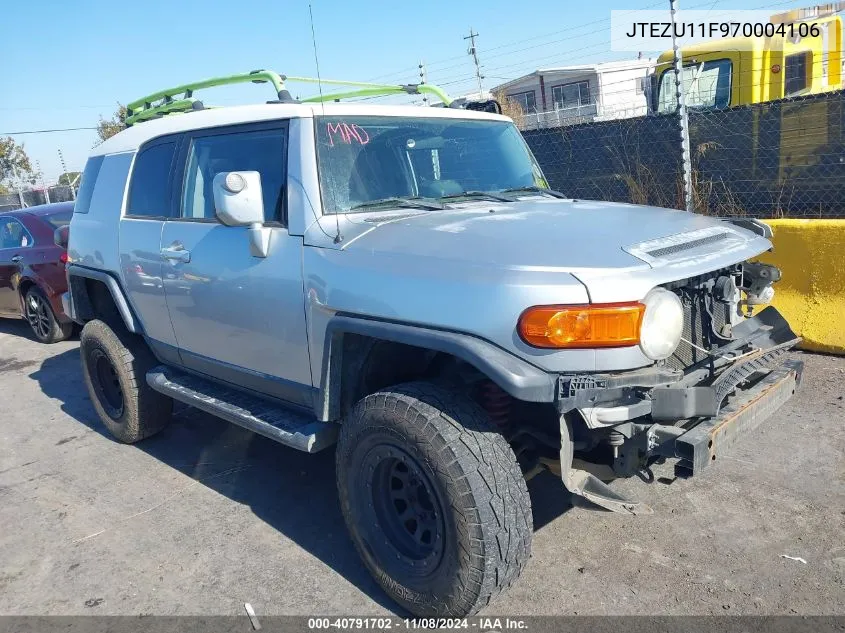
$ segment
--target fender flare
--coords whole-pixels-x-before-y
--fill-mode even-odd
[[[428,328],[402,323],[338,313],[329,320],[325,333],[321,374],[322,379],[316,411],[322,420],[335,420],[339,418],[341,371],[343,364],[343,335],[356,334],[450,354],[472,365],[512,396],[520,400],[534,402],[554,402],[556,398],[556,375],[548,373],[488,341],[466,333]]]
[[[76,264],[67,265],[68,286],[72,303],[75,320],[80,323],[86,314],[91,314],[93,310],[84,284],[74,283],[74,278],[92,279],[103,283],[109,291],[116,307],[128,331],[137,334],[143,334],[143,327],[131,307],[119,283],[112,274],[104,271],[87,268]]]

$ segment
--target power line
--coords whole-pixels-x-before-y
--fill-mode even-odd
[[[556,31],[518,40],[507,42],[485,50],[490,52],[524,44],[524,43],[542,39],[565,33],[569,35],[573,32],[590,26],[602,23],[609,22],[611,18],[603,18]],[[447,62],[466,59],[463,55],[459,55],[441,59],[427,64],[430,69],[439,65]],[[372,81],[398,75],[408,74],[408,70],[400,70],[378,76],[370,80]],[[662,6],[664,6],[664,2],[662,1],[644,7],[640,9],[621,12],[624,14],[633,13],[639,10],[646,10]],[[554,41],[538,44],[530,48],[541,47],[560,42],[566,40],[552,40]],[[452,66],[438,69],[441,71],[448,70],[457,66]]]
[[[97,127],[77,127],[73,128],[62,128],[54,129],[32,130],[21,131],[5,132],[0,132],[0,135],[7,136],[33,134],[74,131],[85,130],[97,130]]]
[[[579,59],[585,59],[593,55],[580,55],[574,58],[568,56],[571,52],[581,52],[592,49],[601,49],[607,46],[607,42],[599,42],[589,46],[569,49],[551,54],[515,63],[508,63],[487,69],[488,72],[497,71],[505,71],[534,64],[547,60],[565,59],[569,62]],[[434,81],[438,85],[444,86],[467,83],[472,80],[462,73],[458,75],[452,74],[440,81]],[[538,44],[502,54],[487,57],[486,59],[537,49],[561,42],[572,40],[574,38],[568,37],[562,39]],[[795,0],[787,0],[756,7],[751,10],[774,8],[793,3]],[[689,7],[689,9],[697,9],[707,7],[709,11],[715,4],[709,1]],[[437,69],[437,73],[447,72],[460,67],[460,64]],[[604,19],[585,24],[591,24],[610,21],[608,19]],[[432,73],[430,64],[428,72]],[[620,41],[625,38],[616,38]]]
[[[0,107],[0,111],[47,111],[64,110],[87,109],[96,109],[111,108],[115,107],[114,104],[104,105],[80,105],[58,108],[46,106],[34,107]]]
[[[500,71],[509,72],[513,69],[535,65],[542,61],[559,59],[569,62],[590,57],[595,53],[570,57],[573,52],[581,52],[606,46],[605,41],[589,46],[556,52],[550,55],[542,56],[515,63],[508,63],[486,69],[490,72]],[[485,50],[489,51],[498,51],[563,33],[569,34],[592,25],[608,22],[610,18],[603,18],[542,35],[502,44]],[[484,59],[496,58],[545,47],[578,38],[566,37],[566,38],[543,42],[515,50],[488,56]],[[449,74],[440,81],[435,80],[432,82],[442,87],[466,85],[473,79],[467,74]],[[93,127],[19,131],[0,133],[6,135],[47,133],[98,129]],[[427,72],[426,83],[430,78],[433,66],[455,60],[467,60],[464,54],[425,64]],[[773,8],[795,3],[794,0],[772,2],[751,10]],[[708,12],[722,0],[708,0],[689,8],[694,9],[707,7]],[[461,67],[466,68],[464,64],[455,64],[437,69],[437,73],[449,72]],[[664,0],[638,10],[645,10],[664,5]],[[397,71],[380,77],[404,74],[410,74],[405,71]],[[485,73],[487,77],[503,80],[508,79],[500,75],[494,77]],[[360,100],[381,99],[386,97],[378,96]],[[476,75],[480,75],[480,63],[476,67]],[[577,37],[583,37],[588,34],[584,33]],[[625,13],[634,13],[634,9]],[[479,36],[471,31],[471,35]],[[97,107],[95,106],[78,106],[82,107]],[[4,108],[10,110],[16,108]]]
[[[573,48],[528,60],[487,68],[487,72],[503,71],[507,72],[515,68],[536,65],[541,61],[563,59],[570,62],[592,57],[595,53],[570,57],[571,53],[599,49],[606,47],[608,42],[599,42],[592,45],[577,48]],[[462,73],[458,75],[453,74],[440,81],[433,82],[440,86],[460,85],[468,83],[472,80]],[[758,7],[752,10],[772,8],[793,3],[794,0],[787,0]],[[705,2],[688,8],[695,9],[712,6],[712,2]],[[548,45],[549,42],[524,49],[520,52]],[[440,71],[448,71],[457,66],[440,69]],[[617,42],[626,38],[617,38]]]

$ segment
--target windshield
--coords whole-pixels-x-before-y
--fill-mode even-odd
[[[441,118],[360,116],[356,117],[316,117],[317,153],[324,213],[342,213],[351,210],[372,210],[370,204],[397,198],[412,200],[455,197],[465,192],[500,192],[510,189],[547,186],[540,169],[515,126],[505,121]]]
[[[683,68],[683,86],[685,105],[689,108],[726,108],[730,103],[732,64],[730,60],[725,59],[686,64]],[[674,69],[668,69],[662,74],[658,95],[658,113],[674,112],[676,108],[675,81]]]

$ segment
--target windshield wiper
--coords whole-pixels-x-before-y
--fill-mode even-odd
[[[446,195],[440,197],[440,200],[452,200],[460,198],[472,198],[490,200],[502,202],[514,202],[513,198],[500,195],[490,192],[470,190],[459,193]]]
[[[348,211],[386,207],[409,208],[415,208],[429,210],[441,210],[445,208],[443,205],[435,200],[419,197],[390,197],[366,202],[355,205],[349,208]]]
[[[568,199],[568,196],[560,192],[546,188],[537,186],[524,186],[526,187],[521,187],[505,189],[502,193],[519,193],[523,192],[530,193],[541,193],[549,195],[556,198],[564,199]]]

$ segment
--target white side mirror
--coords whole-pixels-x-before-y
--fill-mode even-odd
[[[228,226],[249,226],[256,223],[263,223],[264,219],[263,201],[260,174],[256,171],[234,171],[215,174],[213,181],[213,192],[216,215],[221,222]]]
[[[233,171],[218,173],[213,177],[213,192],[216,216],[224,225],[236,227],[247,226],[250,252],[255,257],[268,257],[271,229],[263,226],[264,210],[260,174],[256,171]]]

